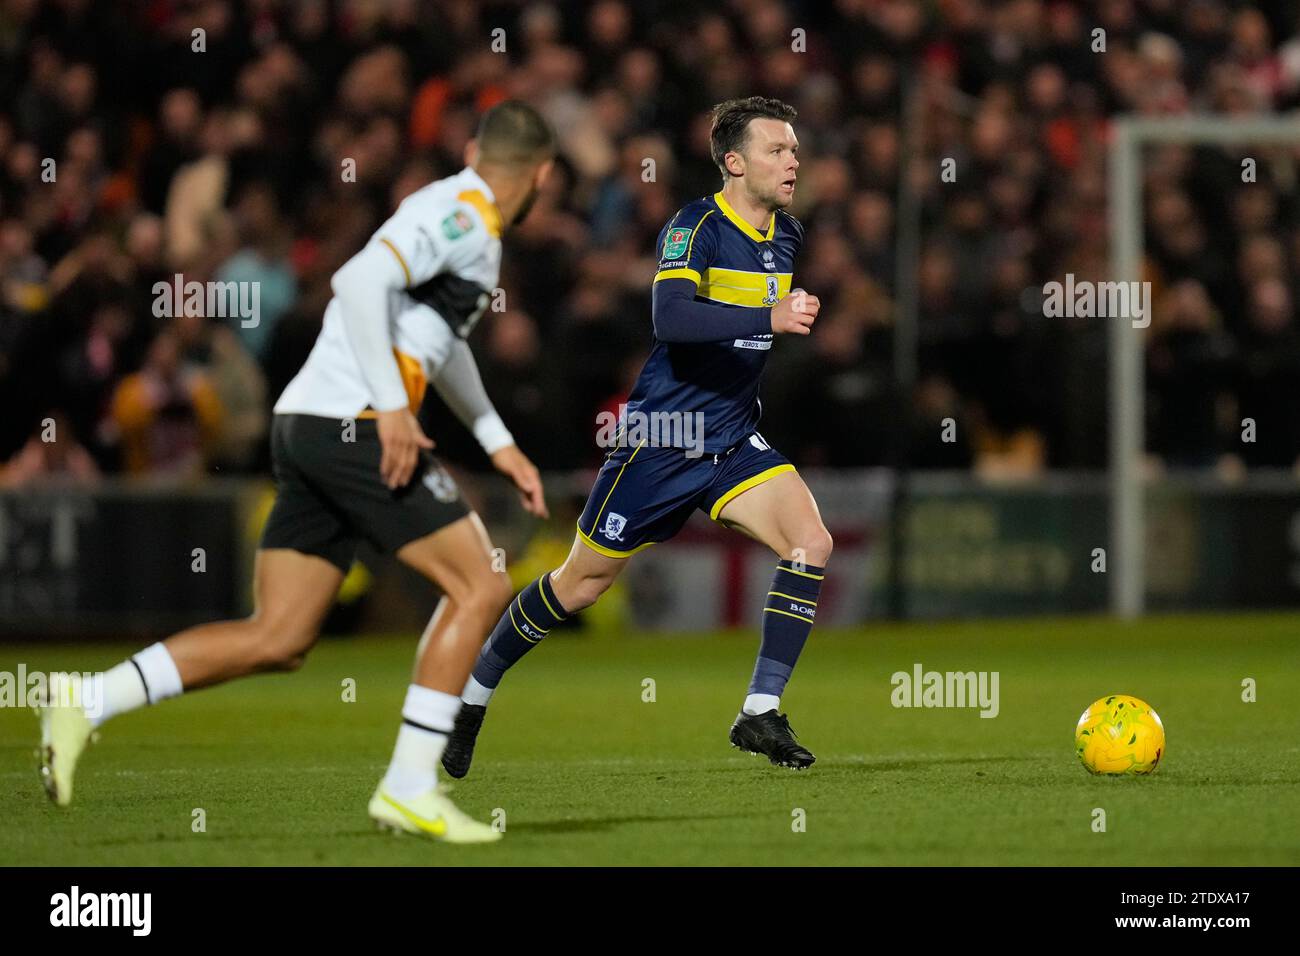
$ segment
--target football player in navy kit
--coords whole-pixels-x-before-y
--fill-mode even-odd
[[[784,210],[793,200],[799,162],[792,107],[773,99],[754,97],[719,104],[713,111],[711,151],[724,179],[721,191],[686,204],[667,224],[657,240],[660,260],[653,288],[654,345],[627,402],[616,443],[599,472],[565,562],[517,595],[484,646],[462,696],[464,702],[442,760],[453,778],[466,775],[488,704],[505,671],[568,616],[595,603],[637,551],[673,537],[695,509],[769,546],[779,559],[763,606],[760,649],[746,698],[729,734],[733,746],[768,757],[773,764],[804,770],[815,761],[812,753],[796,741],[779,700],[813,625],[820,588],[833,543],[810,492],[793,465],[758,433],[760,378],[775,335],[808,335],[820,306],[815,296],[791,287],[794,260],[804,237],[801,224]],[[702,423],[702,435],[692,428],[647,429],[644,423],[688,421]]]

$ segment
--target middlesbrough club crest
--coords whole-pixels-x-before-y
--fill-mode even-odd
[[[618,513],[611,512],[607,514],[605,523],[601,533],[608,539],[618,541],[622,541],[622,532],[626,524],[626,518]]]

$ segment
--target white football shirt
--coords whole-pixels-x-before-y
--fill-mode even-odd
[[[467,336],[488,305],[499,280],[502,221],[489,185],[469,167],[452,176],[429,184],[408,196],[371,238],[367,248],[381,246],[400,263],[407,287],[390,292],[388,318],[391,341],[411,411],[418,411],[428,385],[447,360],[458,337]],[[307,414],[341,419],[368,415],[377,404],[344,329],[337,296],[329,302],[316,343],[301,370],[287,386],[273,408],[276,414]]]

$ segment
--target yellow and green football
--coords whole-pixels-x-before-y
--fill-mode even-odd
[[[1126,695],[1112,695],[1095,701],[1080,717],[1075,731],[1076,751],[1085,768],[1091,773],[1104,775],[1147,774],[1154,772],[1163,756],[1166,745],[1163,725],[1157,713],[1145,701]]]

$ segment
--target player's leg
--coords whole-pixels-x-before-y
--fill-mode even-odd
[[[530,584],[511,600],[477,657],[462,694],[463,706],[457,719],[451,739],[443,755],[443,766],[452,777],[464,777],[472,761],[474,747],[490,701],[506,671],[543,640],[549,631],[572,615],[594,604],[613,583],[626,565],[628,560],[599,553],[589,546],[578,534],[563,564]]]
[[[621,446],[610,453],[599,472],[578,522],[575,540],[564,563],[525,588],[511,601],[483,648],[462,694],[464,704],[443,759],[443,766],[454,778],[467,774],[488,704],[506,671],[545,638],[546,634],[573,614],[594,604],[619,576],[631,555],[658,541],[670,539],[688,519],[711,477],[710,466],[673,448],[651,448],[644,442],[637,446]]]
[[[315,640],[344,575],[338,566],[323,558],[286,549],[259,550],[255,568],[255,611],[245,619],[213,623],[190,628],[148,647],[105,672],[100,695],[93,714],[87,711],[84,700],[54,700],[41,710],[42,749],[41,777],[48,794],[58,805],[70,804],[76,763],[93,731],[111,717],[191,691],[259,671],[296,669]]]
[[[428,455],[413,478],[404,488],[392,492],[375,479],[381,449],[374,427],[359,421],[353,446],[338,457],[330,479],[351,526],[369,538],[380,551],[395,553],[400,560],[436,584],[444,594],[421,639],[415,670],[402,707],[401,722],[389,767],[370,800],[368,813],[381,827],[429,836],[446,842],[471,843],[498,841],[500,832],[463,814],[438,785],[436,768],[461,706],[459,694],[485,635],[511,594],[507,578],[492,569],[492,546],[480,519],[466,507],[452,478]]]
[[[399,800],[416,797],[437,787],[436,769],[462,707],[460,694],[487,633],[511,597],[508,578],[492,566],[492,546],[486,531],[477,515],[471,514],[439,530],[405,545],[396,553],[400,560],[437,584],[444,594],[421,639],[411,683],[402,712],[403,719],[393,757],[383,781],[383,790]]]
[[[803,769],[815,760],[810,751],[795,742],[786,717],[779,713],[780,699],[813,626],[820,589],[833,541],[822,521],[813,496],[797,472],[788,468],[715,504],[714,518],[769,546],[780,559],[763,606],[760,650],[743,706],[731,733],[732,743],[746,750],[769,756],[773,763]]]
[[[615,558],[595,552],[576,535],[571,549],[563,564],[524,588],[510,603],[496,624],[474,667],[470,686],[478,703],[486,704],[506,670],[543,639],[550,630],[574,614],[594,604],[613,583],[626,565],[627,558]]]
[[[673,449],[647,448],[645,441],[638,446],[622,445],[609,454],[598,473],[577,526],[577,533],[565,562],[521,591],[506,609],[483,648],[462,697],[473,708],[485,708],[504,673],[564,619],[593,604],[620,574],[628,557],[655,542],[673,536],[690,514],[692,487],[680,480],[682,456]],[[454,776],[463,776],[468,760],[455,770]]]
[[[246,619],[195,626],[166,639],[161,644],[174,664],[183,691],[191,691],[257,672],[297,670],[318,638],[320,627],[329,611],[344,577],[342,569],[323,557],[282,548],[257,551],[254,580],[255,611]],[[146,683],[151,675],[141,667]]]

